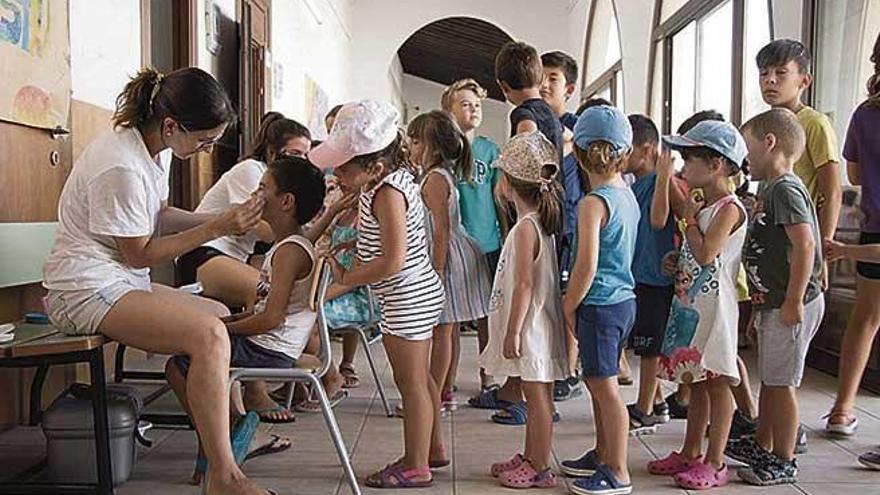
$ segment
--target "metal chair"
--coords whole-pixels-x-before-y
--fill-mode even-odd
[[[321,379],[333,365],[329,331],[324,310],[325,295],[331,279],[330,269],[325,259],[319,258],[314,273],[310,296],[310,306],[317,314],[317,325],[320,342],[320,349],[317,362],[298,361],[296,368],[286,369],[258,368],[235,368],[230,371],[230,386],[237,381],[256,381],[260,380],[309,383],[320,404],[327,428],[336,450],[353,495],[360,495],[361,493],[344,441]]]
[[[387,416],[394,417],[395,413],[391,407],[388,400],[381,380],[375,362],[370,346],[373,344],[382,340],[381,333],[371,339],[366,333],[376,326],[372,323],[366,323],[366,324],[329,329],[331,334],[339,334],[354,333],[358,335],[360,342],[365,354],[381,400]],[[375,321],[375,313],[374,300],[369,288],[367,286],[367,295],[369,303],[369,322]],[[286,405],[289,409],[290,404]],[[292,394],[290,398],[292,401]]]

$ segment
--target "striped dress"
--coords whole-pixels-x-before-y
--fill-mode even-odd
[[[368,263],[383,255],[378,221],[373,212],[373,201],[378,190],[384,186],[392,187],[403,194],[406,202],[406,238],[407,244],[404,264],[399,273],[371,285],[381,313],[379,325],[382,332],[409,340],[424,340],[432,337],[433,327],[437,324],[444,305],[444,293],[442,283],[430,263],[425,232],[425,214],[420,192],[410,172],[404,169],[399,169],[387,175],[376,187],[361,192],[359,207],[359,235],[357,243],[357,257],[360,264]]]
[[[459,206],[459,194],[451,173],[448,169],[437,167],[428,172],[422,180],[422,189],[429,176],[439,174],[446,180],[449,186],[448,212],[449,220],[449,232],[447,262],[443,280],[446,296],[446,300],[443,312],[440,317],[440,324],[446,324],[473,321],[486,317],[489,312],[489,299],[491,290],[489,269],[485,258],[476,242],[466,232],[462,224]],[[426,232],[429,251],[433,251],[434,218],[430,210],[426,210]]]

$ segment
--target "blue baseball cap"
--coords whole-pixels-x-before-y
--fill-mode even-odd
[[[719,121],[704,121],[699,123],[682,136],[664,136],[663,141],[666,146],[674,150],[679,151],[690,148],[704,147],[714,150],[735,164],[737,169],[734,173],[740,170],[747,155],[747,150],[745,142],[738,129],[732,123]]]
[[[622,111],[615,107],[599,105],[587,109],[580,115],[574,128],[574,142],[581,149],[586,150],[593,142],[602,141],[611,144],[614,152],[618,156],[632,148],[633,131],[629,121]]]

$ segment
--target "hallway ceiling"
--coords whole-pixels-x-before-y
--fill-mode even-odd
[[[502,45],[511,39],[507,34],[494,25],[478,19],[463,17],[454,17],[436,21],[423,27],[410,36],[398,50],[398,54],[405,73],[446,85],[464,77],[472,77],[487,89],[491,98],[502,101],[504,97],[495,81],[494,72],[494,61],[495,55]]]

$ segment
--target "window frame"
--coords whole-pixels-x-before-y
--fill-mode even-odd
[[[658,62],[655,47],[658,42],[663,53],[661,74],[663,79],[661,92],[662,104],[661,128],[662,133],[672,133],[672,93],[673,37],[693,22],[697,22],[706,17],[728,0],[692,0],[688,2],[661,24],[662,0],[655,4],[653,28],[651,43],[649,82],[647,86],[648,96],[648,108],[653,109],[655,104],[653,91],[655,72],[654,67]],[[731,0],[733,12],[731,71],[731,109],[718,109],[726,114],[732,123],[739,125],[742,121],[744,90],[743,83],[745,48],[745,34],[746,0]],[[770,38],[775,40],[772,0],[765,0],[767,3]],[[816,0],[803,0],[807,2]]]
[[[594,32],[594,24],[598,0],[590,1],[583,59],[581,66],[581,81],[583,81],[581,93],[581,102],[594,97],[605,88],[610,85],[611,103],[617,105],[621,95],[618,95],[618,84],[623,77],[622,57],[623,53],[621,40],[619,20],[617,9],[616,0],[609,0],[614,14],[614,21],[617,25],[619,51],[622,55],[614,64],[592,80],[588,81],[588,67],[587,60],[590,55],[590,49]]]

